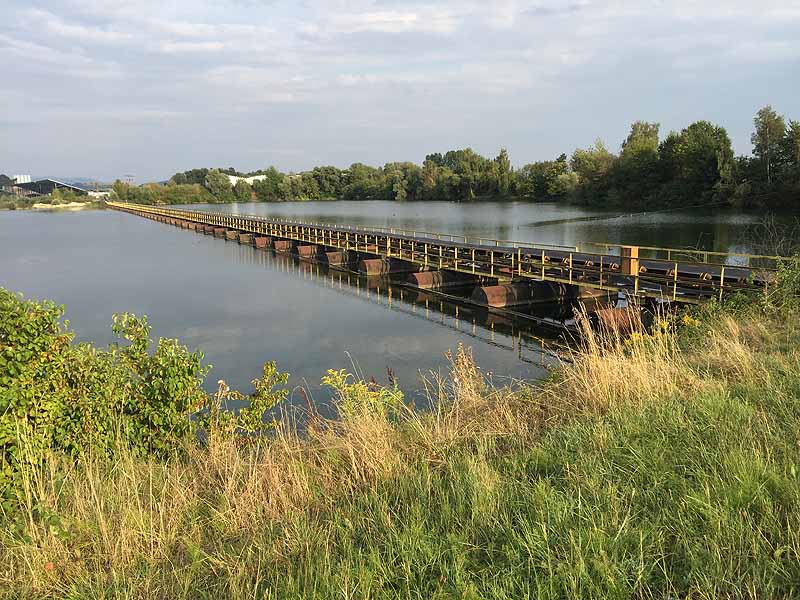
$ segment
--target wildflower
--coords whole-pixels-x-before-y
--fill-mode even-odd
[[[644,337],[642,333],[638,332],[632,332],[629,337],[625,339],[624,344],[627,347],[632,347],[640,344],[644,341]]]
[[[701,324],[699,320],[694,318],[689,315],[684,315],[681,321],[684,326],[693,327],[697,327]]]

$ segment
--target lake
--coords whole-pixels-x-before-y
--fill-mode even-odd
[[[303,263],[287,257],[193,233],[120,212],[107,210],[80,212],[0,212],[0,285],[30,297],[51,299],[66,305],[66,316],[80,339],[105,345],[114,340],[110,326],[113,312],[132,312],[149,316],[155,336],[176,337],[191,348],[201,349],[213,368],[207,379],[211,390],[219,378],[244,391],[250,391],[250,380],[258,376],[263,361],[272,360],[291,375],[291,386],[306,385],[319,403],[328,399],[318,382],[328,369],[345,369],[384,383],[390,368],[406,393],[418,396],[424,387],[421,375],[447,368],[445,353],[461,343],[472,348],[478,364],[499,383],[542,377],[554,359],[541,351],[541,330],[531,324],[479,313],[404,289]],[[306,221],[369,226],[382,226],[552,244],[570,244],[588,241],[700,248],[719,251],[747,251],[748,230],[761,216],[730,211],[691,210],[639,215],[621,215],[552,204],[507,203],[365,202],[325,202],[192,206],[193,209],[293,218]]]

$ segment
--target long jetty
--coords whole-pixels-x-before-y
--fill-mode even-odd
[[[768,286],[775,278],[782,257],[659,247],[592,243],[575,246],[536,244],[388,228],[369,228],[302,222],[257,216],[169,208],[114,202],[107,202],[111,208],[228,240],[297,255],[302,260],[324,263],[333,269],[354,270],[368,276],[405,276],[409,285],[424,290],[472,289],[471,299],[474,303],[493,308],[616,297],[622,292],[631,303],[649,299],[696,304],[739,291],[750,291]]]

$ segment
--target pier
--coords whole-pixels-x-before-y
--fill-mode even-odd
[[[643,246],[588,243],[572,246],[527,243],[389,228],[369,228],[302,222],[263,217],[109,202],[111,208],[230,241],[297,255],[302,260],[327,264],[330,268],[356,271],[367,276],[405,277],[410,286],[429,291],[441,291],[455,288],[471,290],[471,302],[494,309],[541,303],[559,303],[625,296],[631,304],[651,300],[696,304],[740,291],[752,291],[769,285],[775,278],[782,257]]]

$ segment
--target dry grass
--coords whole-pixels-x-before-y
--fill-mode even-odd
[[[495,389],[487,383],[468,352],[461,349],[451,358],[451,376],[427,382],[434,408],[426,414],[402,409],[392,418],[363,404],[336,422],[317,422],[302,436],[285,426],[272,438],[243,448],[230,438],[215,439],[206,449],[189,448],[184,456],[165,463],[135,457],[121,447],[111,464],[105,457],[83,457],[77,464],[55,457],[41,468],[28,470],[24,483],[23,511],[16,528],[0,532],[0,558],[7,567],[0,574],[0,586],[14,595],[67,596],[72,588],[113,590],[119,582],[133,577],[140,597],[188,597],[198,576],[224,578],[244,596],[254,593],[247,582],[256,581],[265,565],[293,565],[308,543],[305,521],[310,515],[335,514],[348,499],[377,490],[388,482],[417,477],[421,469],[451,469],[456,456],[465,466],[465,476],[483,492],[476,495],[480,515],[497,511],[499,475],[483,456],[486,447],[511,439],[518,447],[533,446],[538,436],[553,425],[626,407],[639,407],[678,398],[685,400],[723,388],[728,380],[762,378],[768,370],[762,356],[773,351],[776,341],[768,323],[725,316],[695,338],[690,352],[682,351],[679,336],[670,330],[658,336],[626,336],[620,330],[584,328],[583,343],[557,378],[539,388]],[[314,536],[323,540],[334,533],[319,524]],[[236,575],[237,561],[230,557],[239,556],[247,571]],[[208,545],[227,547],[224,554],[207,552]],[[272,531],[269,543],[259,546],[266,530]],[[162,565],[156,575],[147,565]],[[387,513],[388,522],[400,517]]]

